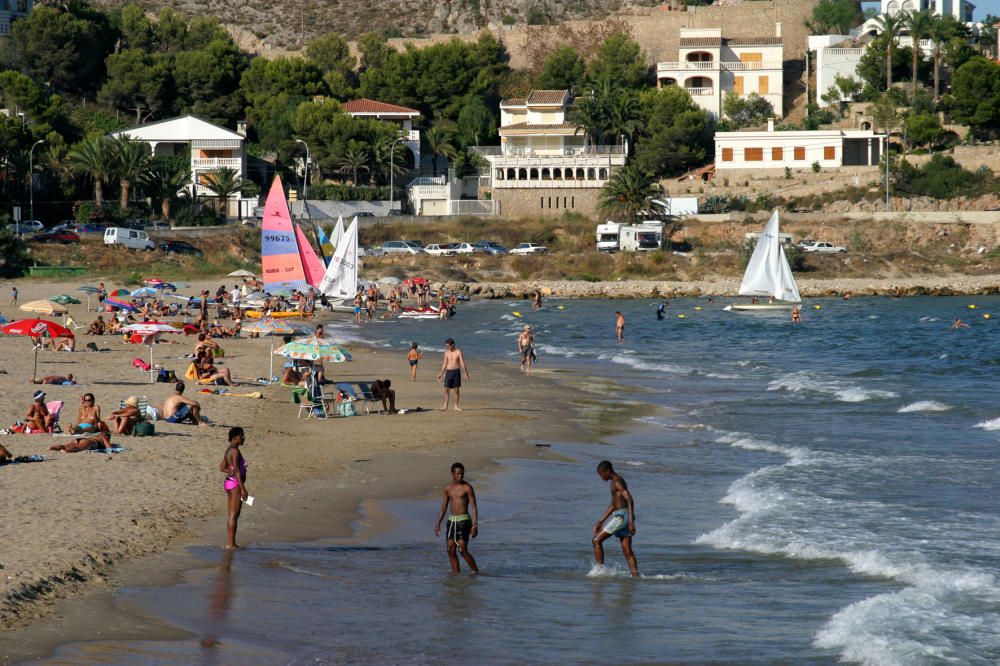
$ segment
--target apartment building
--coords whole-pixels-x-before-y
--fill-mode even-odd
[[[838,169],[842,167],[870,167],[878,165],[885,135],[875,133],[871,130],[844,130],[840,129],[805,131],[776,131],[771,120],[766,131],[715,132],[715,163],[716,173],[727,170],[798,169],[810,169],[815,162],[822,169]]]

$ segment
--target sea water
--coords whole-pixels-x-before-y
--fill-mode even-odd
[[[717,299],[672,300],[665,321],[655,320],[655,301],[549,301],[536,313],[524,300],[463,304],[455,320],[394,322],[358,328],[331,322],[328,331],[399,350],[402,365],[411,339],[427,350],[442,350],[445,337],[454,337],[476,374],[483,359],[517,364],[516,336],[527,322],[536,330],[540,370],[558,369],[563,377],[594,384],[591,409],[613,405],[615,433],[576,442],[548,442],[550,457],[504,461],[499,474],[467,470],[479,497],[481,534],[470,546],[483,574],[450,576],[442,542],[432,535],[439,497],[386,502],[394,528],[367,536],[361,519],[355,537],[302,544],[254,544],[220,568],[224,555],[211,547],[192,550],[206,562],[174,587],[122,590],[119,603],[191,632],[191,640],[83,644],[61,648],[57,663],[209,663],[550,664],[561,663],[745,663],[994,664],[1000,661],[1000,539],[994,462],[1000,442],[1000,395],[994,377],[999,360],[1000,297],[808,300],[799,326],[787,316],[725,313]],[[632,581],[615,538],[606,541],[607,565],[595,566],[591,550],[592,528],[608,506],[609,488],[595,473],[596,463],[606,457],[626,479],[636,499],[636,552],[642,577]],[[627,317],[625,342],[614,340],[614,309]],[[957,316],[971,327],[949,330]],[[464,390],[480,399],[474,380]],[[445,469],[429,488],[448,480]]]

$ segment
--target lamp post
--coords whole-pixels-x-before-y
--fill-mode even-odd
[[[398,136],[392,143],[390,149],[390,216],[394,208],[394,148],[397,143],[405,142],[407,138],[403,136]]]
[[[32,220],[35,220],[33,202],[33,152],[38,145],[45,143],[45,140],[39,140],[34,143],[29,151],[29,188],[30,210],[30,215]]]

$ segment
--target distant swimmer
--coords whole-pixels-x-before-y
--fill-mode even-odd
[[[956,318],[950,327],[950,330],[954,330],[964,328],[969,328],[969,325],[960,319],[961,318]]]
[[[794,305],[791,311],[791,319],[792,323],[801,323],[801,313],[799,305]]]
[[[843,300],[847,300],[851,299],[852,295],[852,291],[848,290],[844,292],[843,296]]]
[[[670,304],[666,302],[660,302],[657,307],[656,316],[657,316],[657,320],[661,320],[665,319],[665,313],[666,309]]]
[[[435,536],[440,536],[441,523],[450,507],[446,528],[446,539],[447,551],[452,570],[455,574],[460,572],[460,565],[456,551],[460,549],[463,558],[473,573],[478,574],[478,568],[475,559],[468,550],[469,538],[476,538],[478,534],[478,509],[474,488],[464,480],[465,469],[463,463],[457,462],[451,466],[452,482],[445,487],[441,506],[434,530]]]
[[[612,536],[619,538],[623,552],[628,564],[632,577],[639,577],[637,562],[632,549],[632,537],[636,534],[634,500],[627,487],[625,480],[613,470],[612,464],[606,459],[598,464],[597,471],[602,480],[611,482],[611,504],[594,527],[593,545],[595,561],[600,565],[604,565],[604,555],[603,542]]]
[[[902,289],[898,286],[897,285],[894,289],[892,298],[895,300],[900,298],[902,295]]]
[[[542,296],[541,289],[535,292],[533,304],[533,309],[541,309],[542,305]]]
[[[620,311],[615,311],[616,321],[616,330],[617,340],[621,341],[624,339],[625,319]]]

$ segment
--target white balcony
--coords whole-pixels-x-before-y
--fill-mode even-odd
[[[671,72],[710,71],[743,71],[782,70],[782,63],[748,62],[732,61],[684,62],[657,62],[657,76],[669,74]]]
[[[192,158],[192,167],[195,169],[204,169],[229,168],[238,170],[242,169],[242,158]]]
[[[690,95],[693,96],[710,96],[714,94],[714,88],[710,87],[688,87],[683,89]]]
[[[400,134],[405,137],[408,142],[412,142],[419,143],[420,139],[420,134],[419,130],[411,130],[407,131],[404,131]]]
[[[600,145],[598,146],[588,146],[568,147],[558,151],[539,151],[519,147],[483,146],[471,148],[469,149],[485,157],[500,157],[546,159],[572,157],[590,157],[624,155],[624,147],[615,145]]]
[[[657,70],[684,71],[707,71],[718,70],[720,63],[717,61],[674,61],[672,62],[663,62],[657,63]]]

